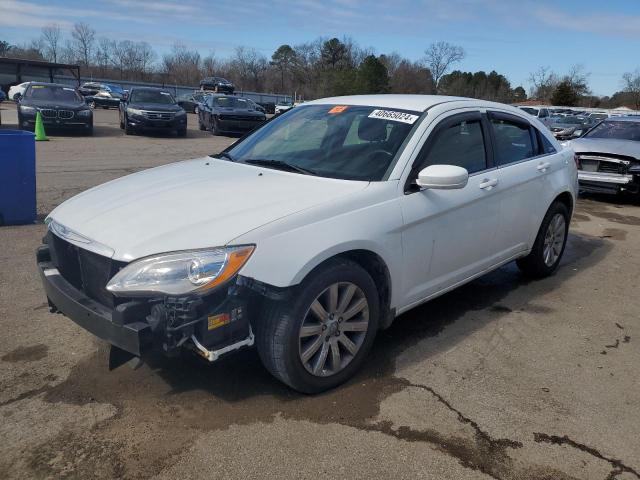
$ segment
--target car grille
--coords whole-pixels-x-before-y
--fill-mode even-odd
[[[161,112],[147,111],[143,111],[143,114],[145,118],[152,120],[172,120],[174,116],[175,115],[171,112]]]
[[[127,263],[115,261],[109,258],[78,247],[49,232],[47,238],[52,255],[53,263],[58,269],[63,278],[90,298],[107,307],[113,308],[118,302],[114,296],[105,288],[108,281]]]
[[[58,110],[58,117],[61,119],[69,119],[73,118],[74,114],[74,112],[69,110]]]
[[[631,161],[625,159],[616,157],[602,155],[580,154],[578,156],[580,168],[578,169],[588,172],[596,172],[612,174],[618,174],[622,175],[626,174]]]
[[[66,110],[44,109],[40,109],[41,114],[45,118],[51,118],[70,119],[74,117],[74,112],[70,110]]]
[[[252,116],[234,115],[221,115],[220,118],[222,120],[244,121],[250,121],[259,120],[259,118],[257,117]]]

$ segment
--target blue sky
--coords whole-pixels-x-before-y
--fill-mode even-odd
[[[0,0],[0,39],[21,43],[36,37],[43,25],[53,22],[68,30],[75,22],[84,21],[97,30],[98,36],[147,41],[160,53],[167,51],[176,40],[205,54],[213,52],[220,57],[228,56],[236,45],[244,45],[258,49],[268,56],[282,43],[294,45],[317,38],[348,35],[364,47],[371,47],[378,53],[397,52],[413,60],[421,58],[426,47],[432,42],[442,40],[463,46],[468,55],[458,67],[467,70],[495,70],[506,75],[514,86],[521,84],[527,88],[529,73],[541,66],[548,66],[559,73],[564,73],[574,64],[582,64],[590,74],[590,85],[596,95],[609,95],[620,89],[622,73],[640,68],[640,0],[393,0],[260,1],[256,0],[102,0],[95,2],[75,0]]]

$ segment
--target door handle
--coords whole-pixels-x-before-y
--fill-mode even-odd
[[[489,190],[491,189],[498,184],[498,179],[483,179],[483,181],[479,184],[479,188],[482,189]]]
[[[548,162],[542,162],[537,165],[537,170],[543,173],[548,169],[550,168],[551,164]]]

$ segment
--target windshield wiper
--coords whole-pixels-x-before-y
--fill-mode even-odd
[[[234,161],[236,160],[228,153],[223,151],[219,153],[211,155],[210,156],[214,158],[220,158],[218,159],[225,158],[229,160]]]
[[[313,170],[302,167],[281,160],[263,159],[249,159],[244,161],[244,163],[272,168],[311,175],[317,175],[317,172],[313,171]]]

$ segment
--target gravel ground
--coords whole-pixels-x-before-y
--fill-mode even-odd
[[[640,348],[640,301],[636,285],[640,254],[640,201],[593,196],[579,200],[564,261],[555,277],[534,282],[523,279],[512,264],[400,317],[390,329],[380,334],[365,368],[350,384],[316,397],[298,395],[272,379],[261,366],[255,352],[248,351],[210,366],[188,357],[171,361],[157,357],[136,371],[126,367],[109,372],[106,365],[107,347],[63,316],[49,314],[36,271],[33,254],[45,230],[42,224],[0,229],[0,479],[43,478],[333,478],[534,479],[640,479]],[[98,110],[94,138],[53,136],[50,142],[37,144],[38,208],[41,217],[65,199],[89,187],[141,169],[216,152],[235,140],[198,131],[192,114],[188,138],[125,137],[117,126],[117,112]],[[13,105],[2,103],[3,129],[16,120]]]

